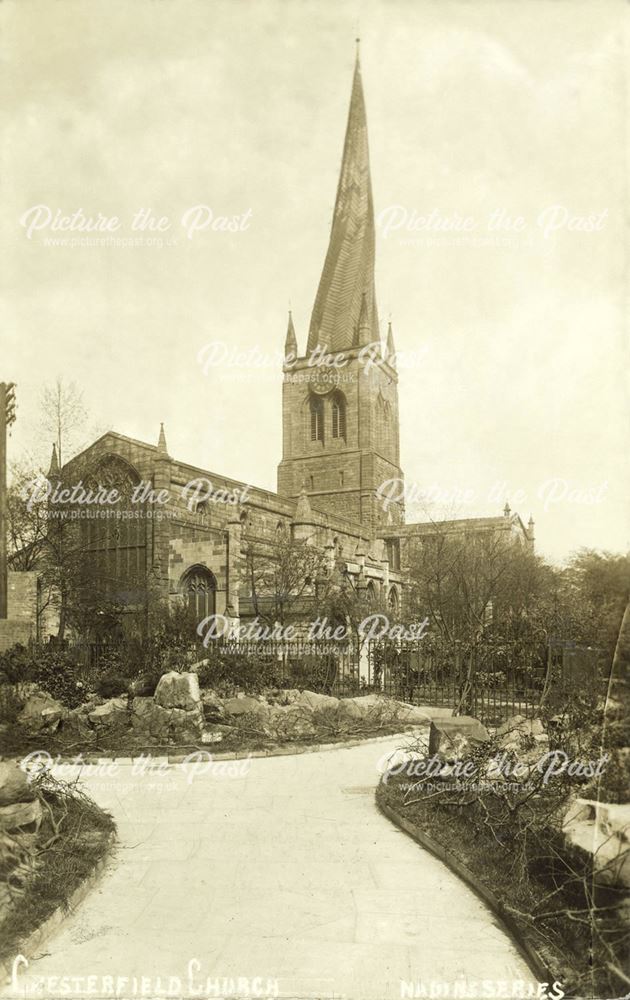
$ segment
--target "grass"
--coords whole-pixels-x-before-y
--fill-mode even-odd
[[[19,892],[0,925],[0,961],[11,959],[19,952],[21,943],[59,908],[67,910],[73,894],[94,871],[97,865],[107,854],[115,829],[114,820],[75,786],[60,782],[47,775],[36,780],[37,790],[43,808],[44,818],[37,834],[21,834],[18,839],[34,858],[33,870],[23,881]]]

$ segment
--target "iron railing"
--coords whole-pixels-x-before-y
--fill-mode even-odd
[[[563,700],[571,687],[594,685],[601,671],[601,651],[567,642],[553,642],[524,650],[518,643],[480,643],[472,648],[457,642],[432,644],[424,640],[373,640],[362,643],[354,637],[341,642],[294,640],[247,641],[221,638],[182,652],[182,664],[188,658],[207,659],[211,676],[242,678],[242,686],[257,690],[266,686],[307,689],[339,696],[376,692],[411,703],[452,708],[455,713],[472,715],[492,725],[514,715],[535,716],[544,700],[550,704]],[[119,662],[138,657],[139,650],[117,642],[98,641],[73,646],[79,664],[96,674],[109,667],[113,653]]]

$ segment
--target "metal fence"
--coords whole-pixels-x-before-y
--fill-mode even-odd
[[[489,723],[498,722],[515,713],[532,717],[538,708],[544,690],[547,673],[547,655],[544,645],[525,656],[514,645],[494,648],[488,645],[468,650],[456,643],[432,646],[421,639],[412,642],[374,640],[361,644],[355,640],[342,643],[322,642],[267,642],[220,641],[210,644],[205,654],[211,663],[223,658],[238,664],[251,661],[267,683],[283,687],[307,688],[335,695],[349,695],[378,692],[407,702],[452,708],[460,714],[471,714]]]
[[[248,664],[255,669],[255,678],[269,686],[306,689],[338,696],[359,694],[370,689],[369,678],[361,673],[361,658],[359,645],[356,641],[333,642],[301,641],[268,641],[259,642],[228,640],[219,640],[209,643],[202,655],[212,664],[219,660],[226,662],[228,672],[232,670],[235,677],[243,676],[242,667]]]
[[[373,683],[387,694],[408,702],[452,708],[456,713],[472,715],[488,723],[496,723],[516,714],[532,717],[538,709],[544,689],[546,674],[546,652],[543,646],[524,655],[516,645],[494,647],[487,644],[468,649],[456,642],[433,647],[421,641],[407,643],[371,643],[369,653]]]
[[[423,639],[408,642],[397,640],[373,640],[361,644],[356,638],[344,641],[249,641],[220,639],[209,643],[207,649],[198,645],[182,651],[181,660],[206,659],[210,678],[233,680],[237,686],[257,691],[264,687],[300,688],[340,696],[377,692],[411,703],[451,708],[458,714],[470,714],[489,724],[497,724],[515,714],[533,718],[544,699],[551,705],[560,705],[572,688],[596,689],[601,670],[601,651],[573,643],[555,641],[525,650],[516,643],[484,643],[471,648],[457,642],[432,644]],[[113,657],[124,663],[140,652],[113,642],[93,642],[74,647],[78,663],[96,673],[109,668]]]

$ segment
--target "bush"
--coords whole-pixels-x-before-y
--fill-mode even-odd
[[[568,996],[618,996],[622,984],[617,977],[617,969],[622,967],[627,926],[623,909],[626,892],[624,885],[611,883],[616,861],[595,868],[592,855],[576,845],[568,843],[561,829],[562,818],[571,799],[584,793],[584,777],[563,772],[549,781],[536,767],[522,778],[512,774],[504,781],[488,777],[487,763],[501,754],[500,745],[493,739],[470,751],[465,761],[472,767],[462,782],[448,777],[436,787],[436,779],[409,780],[409,775],[395,774],[381,792],[394,808],[458,859],[488,887],[507,913],[536,938],[537,946],[556,969],[557,978],[563,981]],[[418,760],[427,761],[424,748],[418,746]]]
[[[187,661],[193,662],[203,657],[204,653],[195,629],[196,622],[192,619],[188,608],[181,604],[170,606],[158,600],[149,610],[149,626],[148,637],[142,643],[142,664],[139,672],[147,671],[159,675],[172,670],[183,671],[187,670]]]
[[[253,694],[262,692],[265,688],[281,686],[282,674],[282,663],[268,658],[255,659],[239,653],[219,653],[206,664],[200,667],[198,674],[200,686],[204,688],[213,688],[226,696],[240,690]]]
[[[144,673],[132,679],[129,688],[130,692],[136,697],[148,697],[153,696],[161,675],[157,672],[152,672],[148,673]]]
[[[57,781],[48,771],[33,780],[33,787],[44,808],[42,824],[37,834],[0,838],[0,890],[5,890],[10,879],[12,887],[18,884],[18,897],[16,904],[3,907],[0,923],[0,961],[7,962],[22,948],[21,944],[59,908],[66,910],[73,893],[81,886],[107,854],[115,828],[113,819],[85,795],[76,785]]]
[[[5,680],[11,684],[17,684],[31,679],[31,673],[33,665],[32,654],[26,647],[18,643],[2,654],[0,654],[0,680]]]
[[[98,694],[107,699],[114,698],[128,693],[130,683],[130,679],[114,673],[109,673],[102,676],[98,681],[96,687]]]
[[[86,691],[84,683],[77,676],[77,665],[67,651],[54,646],[39,648],[33,655],[32,666],[30,670],[32,680],[45,692],[69,708],[78,707],[85,699]]]
[[[20,686],[31,679],[33,665],[31,655],[28,649],[19,643],[0,655],[0,723],[14,723],[26,700]]]
[[[20,696],[17,685],[9,683],[0,683],[0,723],[15,723],[20,712],[24,705],[24,699]]]

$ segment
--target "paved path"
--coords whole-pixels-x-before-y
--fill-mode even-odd
[[[130,996],[165,994],[170,977],[180,977],[182,995],[239,996],[251,994],[293,997],[345,997],[354,1000],[399,1000],[420,983],[488,980],[509,982],[534,979],[518,952],[488,910],[465,885],[382,816],[373,801],[379,759],[401,742],[369,743],[356,748],[222,764],[238,774],[193,774],[180,766],[170,767],[164,777],[133,775],[130,765],[119,765],[117,777],[85,776],[85,789],[114,814],[121,845],[98,885],[22,975],[97,977],[70,986],[73,993],[100,997],[115,990]],[[43,994],[52,997],[62,984],[47,982]],[[187,972],[189,961],[195,960],[190,986]],[[116,977],[127,977],[128,983],[117,984]]]

